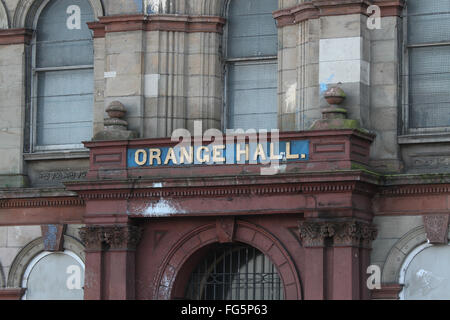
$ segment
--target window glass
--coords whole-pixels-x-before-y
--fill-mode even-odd
[[[278,2],[274,0],[235,0],[230,2],[228,22],[227,65],[227,94],[228,128],[241,129],[277,129],[277,65],[276,61],[277,49],[277,29],[272,14],[277,8]],[[260,60],[255,58],[265,58]]]
[[[269,0],[235,0],[231,2],[229,12],[229,23],[228,34],[229,40],[228,53],[228,57],[233,58],[239,57],[266,56],[277,54],[277,30],[275,21],[271,13],[277,9],[277,1]]]
[[[52,146],[79,145],[92,137],[93,101],[93,44],[91,32],[85,23],[94,20],[92,9],[88,0],[54,0],[49,2],[40,15],[37,25],[35,52],[35,101],[37,106],[36,115],[36,143],[38,147]],[[78,14],[80,19],[76,21]]]
[[[409,80],[409,127],[413,129],[426,128],[437,128],[450,126],[450,94],[448,89],[450,84],[450,45],[446,44],[450,42],[450,0],[409,0],[407,9],[408,15]]]

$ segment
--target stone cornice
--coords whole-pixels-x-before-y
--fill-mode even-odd
[[[27,29],[22,28],[20,29],[8,29],[0,30],[0,45],[25,44],[29,44],[31,40],[33,34],[33,30]]]
[[[411,185],[395,186],[383,188],[380,193],[383,196],[407,196],[411,195],[430,194],[446,194],[450,193],[450,184],[435,184],[431,185]]]
[[[277,20],[277,26],[280,27],[297,24],[305,20],[314,19],[325,16],[357,14],[369,15],[366,9],[371,5],[376,5],[380,7],[382,17],[391,16],[400,16],[404,5],[403,0],[321,0],[312,0],[314,1],[307,2],[288,8],[278,10],[273,13],[273,17]]]
[[[6,199],[0,200],[0,209],[23,208],[28,208],[51,207],[63,207],[80,206],[84,206],[84,200],[78,197],[71,197],[69,198],[66,197],[62,198],[44,198],[22,199]]]
[[[149,31],[162,31],[185,32],[189,33],[194,32],[200,32],[223,33],[223,27],[226,21],[224,18],[217,16],[195,16],[179,15],[157,14],[155,15],[121,15],[100,17],[99,21],[88,23],[89,28],[94,31],[94,38],[99,38],[104,37],[106,33],[113,32],[136,31],[140,30]]]
[[[87,200],[105,200],[120,199],[124,200],[131,199],[187,198],[194,197],[220,197],[259,196],[279,194],[296,194],[333,193],[352,192],[358,189],[355,183],[336,183],[310,184],[306,185],[300,184],[257,185],[229,186],[218,186],[167,188],[153,188],[133,190],[107,190],[91,192],[92,191],[85,192],[81,188],[79,192],[81,198]]]

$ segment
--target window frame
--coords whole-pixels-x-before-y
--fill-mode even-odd
[[[230,65],[258,64],[259,65],[264,63],[277,65],[277,77],[278,79],[278,63],[279,59],[278,57],[279,51],[278,40],[277,43],[277,55],[271,55],[252,57],[229,58],[228,55],[229,29],[230,23],[229,21],[230,5],[233,0],[227,0],[224,8],[225,16],[227,22],[223,30],[222,47],[221,51],[222,55],[224,89],[223,94],[223,105],[222,130],[233,130],[237,128],[229,128],[231,112],[229,107],[228,98],[228,86],[229,72]],[[277,95],[278,95],[279,83],[277,79]],[[278,104],[277,106],[277,119],[279,115]],[[278,27],[277,29],[277,39],[278,37]],[[278,130],[279,124],[275,129]]]
[[[408,9],[408,1],[406,1],[402,14],[402,20],[401,24],[402,30],[399,35],[401,35],[400,46],[402,52],[399,56],[401,68],[401,75],[399,81],[399,89],[402,91],[401,98],[402,125],[400,129],[399,143],[403,144],[412,143],[434,142],[445,141],[450,141],[450,126],[412,128],[410,124],[411,113],[410,98],[410,72],[411,68],[410,57],[410,50],[416,48],[421,48],[447,46],[450,47],[450,41],[433,43],[415,44],[409,44],[408,37],[409,31],[408,24],[409,20]]]
[[[37,43],[37,28],[42,12],[51,0],[44,0],[37,10],[33,20],[33,33],[30,45],[31,64],[30,65],[30,89],[31,93],[30,98],[30,110],[29,137],[30,153],[51,152],[66,150],[81,151],[87,151],[88,149],[84,147],[84,143],[74,144],[50,145],[38,145],[37,140],[37,114],[38,104],[37,100],[38,88],[38,78],[39,72],[78,70],[86,70],[91,69],[94,74],[94,61],[89,65],[67,66],[59,67],[37,68],[36,65]],[[95,15],[95,10],[89,0],[89,4],[94,15]],[[94,82],[93,85],[93,95],[94,93]],[[91,104],[95,104],[93,100]],[[90,35],[93,35],[92,30]]]

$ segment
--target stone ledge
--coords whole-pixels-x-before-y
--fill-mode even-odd
[[[10,29],[0,30],[0,45],[24,44],[29,44],[29,41],[30,43],[32,37],[33,31],[28,29],[21,28],[19,29]]]
[[[84,158],[88,159],[89,157],[89,150],[79,150],[77,151],[71,151],[49,152],[41,152],[25,154],[23,156],[25,161],[31,161],[50,160],[73,159],[84,159]]]
[[[194,16],[184,15],[162,14],[154,14],[150,15],[121,15],[100,17],[99,21],[88,23],[89,28],[94,31],[94,38],[100,38],[105,37],[106,33],[114,32],[137,31],[162,31],[185,32],[189,33],[196,32],[200,32],[223,33],[223,26],[227,23],[225,19],[219,16]]]
[[[27,290],[24,288],[0,288],[0,300],[20,300],[25,292]]]
[[[448,133],[433,133],[417,134],[413,134],[398,136],[398,143],[401,144],[414,144],[431,143],[450,142],[450,132]]]

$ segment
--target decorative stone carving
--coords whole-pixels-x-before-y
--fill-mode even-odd
[[[78,171],[47,171],[39,172],[39,180],[42,180],[48,182],[56,182],[73,181],[77,181],[82,180],[86,177],[87,173],[87,171],[80,171],[76,170]]]
[[[124,225],[100,226],[95,225],[93,226],[88,226],[81,228],[79,233],[81,238],[87,249],[94,250],[101,250],[104,244],[109,245],[111,249],[121,249],[134,250],[141,239],[142,232],[142,228],[136,226]]]
[[[423,221],[424,225],[429,242],[433,244],[448,244],[448,228],[449,218],[448,214],[441,214],[439,215],[423,215]]]
[[[301,221],[299,224],[299,228],[300,238],[304,247],[309,247],[324,246],[325,239],[331,237],[333,233],[333,229],[332,229],[330,224],[326,222],[321,222]]]
[[[376,239],[377,232],[376,228],[372,225],[366,223],[355,221],[348,222],[342,222],[333,224],[335,228],[336,232],[332,243],[336,246],[353,246],[370,247],[371,242]]]
[[[300,237],[304,247],[325,246],[325,239],[330,239],[334,246],[345,246],[366,247],[370,247],[371,243],[377,237],[377,229],[371,224],[354,220],[337,222],[323,221],[301,221],[299,224]]]
[[[124,140],[133,139],[137,138],[137,133],[133,131],[127,130],[128,122],[123,119],[126,113],[126,109],[122,103],[118,101],[112,101],[106,109],[106,113],[110,116],[104,120],[104,130],[98,133],[94,136],[93,140]]]

